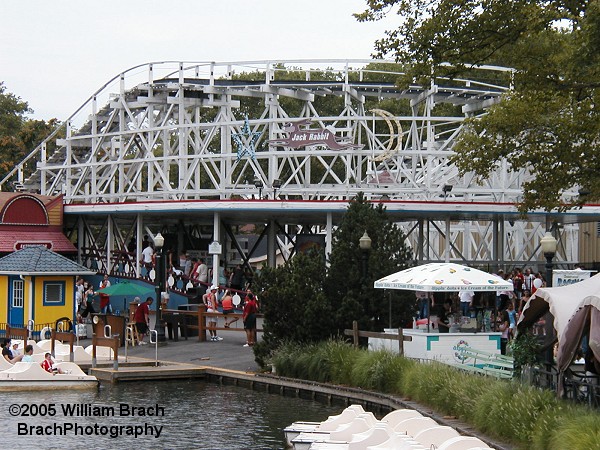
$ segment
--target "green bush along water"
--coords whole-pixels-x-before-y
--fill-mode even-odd
[[[408,397],[432,408],[439,413],[456,416],[486,434],[524,449],[555,450],[572,449],[600,449],[600,414],[594,410],[557,399],[555,393],[513,381],[499,380],[474,374],[469,374],[436,362],[422,363],[404,358],[390,352],[356,349],[341,339],[335,339],[305,346],[287,342],[276,350],[270,358],[279,375],[350,386]]]

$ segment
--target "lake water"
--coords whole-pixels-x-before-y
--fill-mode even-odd
[[[1,393],[0,398],[0,425],[2,429],[0,449],[108,449],[127,448],[152,449],[156,448],[179,449],[278,449],[284,446],[283,428],[297,420],[322,421],[332,414],[338,414],[344,407],[330,406],[314,401],[254,391],[248,388],[195,381],[177,381],[125,383],[102,386],[99,391],[70,391]]]

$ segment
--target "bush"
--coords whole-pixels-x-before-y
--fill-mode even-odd
[[[550,442],[549,450],[576,449],[587,450],[600,449],[600,418],[598,414],[588,410],[587,414],[574,416],[569,420],[558,423],[558,427],[551,437]]]
[[[340,338],[313,345],[302,347],[296,344],[286,343],[273,354],[272,359],[278,373],[285,376],[350,385],[382,392],[401,394],[431,407],[441,413],[455,415],[472,424],[481,431],[524,448],[543,449],[600,449],[600,415],[593,411],[557,399],[554,392],[546,391],[514,381],[499,380],[463,372],[439,363],[421,364],[385,351],[371,352],[354,348]]]

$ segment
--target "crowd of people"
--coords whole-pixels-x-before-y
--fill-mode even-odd
[[[465,321],[476,319],[476,330],[481,331],[498,331],[502,333],[501,340],[501,352],[505,355],[507,343],[514,337],[518,319],[532,294],[539,288],[546,286],[546,281],[542,273],[535,273],[529,268],[524,270],[517,268],[508,273],[498,269],[496,276],[513,284],[513,289],[498,291],[494,294],[485,294],[480,292],[466,291],[459,291],[445,298],[438,298],[431,292],[416,292],[416,321],[429,319],[430,315],[437,318],[435,325],[440,333],[448,333],[454,324],[458,327]],[[544,320],[540,319],[533,328],[534,334],[545,334],[545,325]]]

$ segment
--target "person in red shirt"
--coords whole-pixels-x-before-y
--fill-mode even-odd
[[[153,301],[153,297],[148,297],[145,302],[141,303],[136,309],[134,314],[134,318],[138,335],[138,339],[139,345],[145,345],[147,344],[143,339],[147,332],[149,328],[149,307]]]
[[[256,338],[256,314],[258,311],[258,305],[256,301],[255,297],[251,292],[246,296],[246,300],[243,311],[243,317],[244,328],[246,332],[247,337],[247,341],[244,347],[253,346],[255,342]]]
[[[53,374],[58,373],[63,373],[61,369],[59,368],[54,368],[53,365],[54,364],[51,357],[51,353],[47,352],[45,354],[45,359],[41,362],[41,367],[48,372]]]

